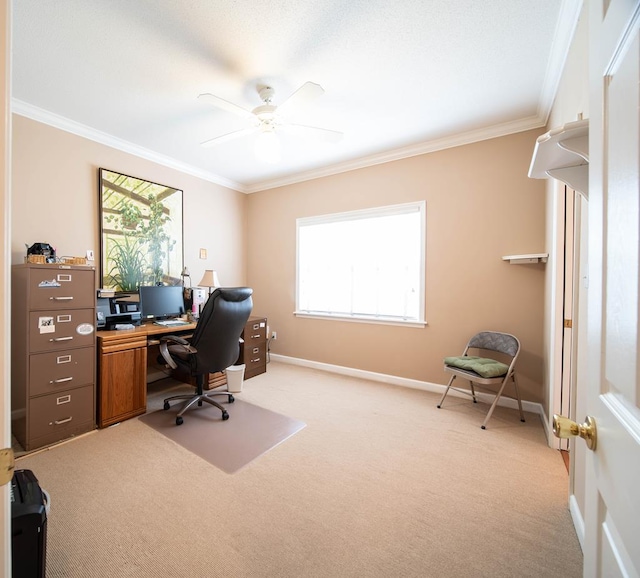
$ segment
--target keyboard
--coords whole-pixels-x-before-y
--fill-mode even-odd
[[[170,319],[172,320],[159,320],[154,322],[155,324],[167,327],[172,327],[188,325],[189,324],[187,321]]]

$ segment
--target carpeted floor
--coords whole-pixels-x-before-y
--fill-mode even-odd
[[[521,424],[516,411],[498,407],[487,431],[479,428],[487,408],[454,398],[442,409],[436,409],[438,395],[273,362],[265,374],[246,381],[238,399],[305,422],[308,426],[231,476],[135,419],[18,460],[18,467],[32,469],[52,497],[48,525],[48,578],[173,576],[242,578],[301,577],[510,577],[582,576],[582,556],[568,509],[568,476],[559,452],[548,448],[539,418],[529,413]],[[158,407],[156,386],[151,387],[149,408]]]

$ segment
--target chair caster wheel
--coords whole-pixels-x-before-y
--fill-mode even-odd
[[[437,405],[438,410],[440,407],[441,409],[441,405]]]
[[[225,421],[229,419],[229,415],[228,412],[224,411],[222,414],[222,420]]]
[[[183,418],[181,416],[177,416],[179,417],[176,417],[176,425],[178,425],[178,426],[183,424]]]
[[[483,425],[482,424],[481,429],[485,430],[487,428],[485,427],[487,426]]]
[[[170,409],[170,405],[168,401],[165,401],[164,404],[163,408],[164,410],[168,410]]]
[[[229,395],[228,403],[232,403],[236,400],[235,399],[233,395]]]

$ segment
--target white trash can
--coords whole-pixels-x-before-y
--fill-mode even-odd
[[[229,366],[225,371],[227,381],[228,391],[234,393],[238,393],[242,391],[243,377],[244,379],[245,364]]]

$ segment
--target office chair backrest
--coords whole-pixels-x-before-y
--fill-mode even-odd
[[[476,348],[503,353],[513,358],[517,357],[520,347],[519,340],[513,335],[504,333],[485,331],[479,333],[472,337],[466,348]]]
[[[194,374],[219,372],[234,364],[238,359],[240,350],[239,340],[252,309],[252,289],[247,287],[218,288],[210,296],[204,307],[191,340],[191,344],[197,349],[197,353],[191,356],[191,369]]]

